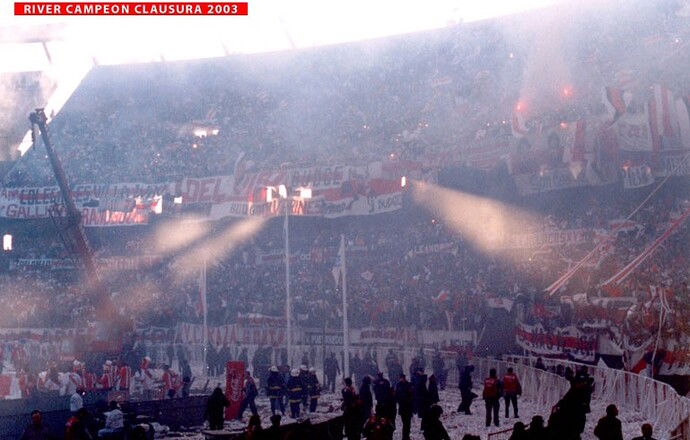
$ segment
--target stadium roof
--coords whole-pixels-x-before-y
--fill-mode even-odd
[[[59,17],[13,16],[12,2],[0,2],[0,72],[42,72],[50,81],[52,87],[45,104],[47,114],[56,114],[91,68],[95,65],[126,64],[194,59],[305,48],[377,38],[439,28],[460,23],[466,23],[524,12],[555,5],[564,0],[436,0],[429,2],[410,0],[351,0],[347,1],[297,0],[249,0],[249,17]],[[13,140],[0,133],[0,139],[5,139],[6,145],[0,145],[5,157],[15,152],[20,139]],[[19,146],[22,153],[31,146],[28,132]],[[25,115],[4,114],[3,118],[19,118],[25,124]]]

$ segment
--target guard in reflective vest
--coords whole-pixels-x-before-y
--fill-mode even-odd
[[[509,418],[509,408],[511,401],[513,406],[514,417],[518,419],[518,408],[517,399],[522,393],[521,385],[516,374],[514,373],[513,368],[508,368],[506,373],[503,378],[503,385],[505,405],[505,417]]]
[[[291,372],[290,377],[287,383],[287,394],[292,418],[297,419],[300,415],[300,406],[303,396],[303,391],[302,381],[300,377],[300,371],[294,368]]]
[[[493,422],[495,426],[499,426],[499,415],[500,399],[502,392],[502,386],[501,381],[497,378],[495,369],[490,369],[489,377],[484,379],[483,398],[485,402],[486,414],[486,427],[490,427],[492,420],[492,413],[493,415]]]

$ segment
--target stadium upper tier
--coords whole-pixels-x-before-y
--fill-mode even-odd
[[[385,39],[290,52],[230,57],[200,61],[172,62],[93,68],[51,124],[53,138],[71,182],[158,181],[185,176],[230,174],[237,155],[242,151],[261,168],[272,168],[287,164],[359,163],[386,158],[417,158],[440,151],[475,147],[483,143],[508,144],[511,137],[511,117],[517,102],[528,102],[526,116],[543,126],[604,113],[601,90],[606,86],[627,82],[642,90],[659,81],[676,92],[688,92],[688,78],[673,60],[684,53],[690,38],[688,20],[666,9],[630,9],[615,23],[612,16],[579,17],[556,33],[505,19]],[[31,148],[6,180],[8,185],[45,184],[53,181],[43,150]],[[558,38],[557,51],[544,42],[550,38]]]

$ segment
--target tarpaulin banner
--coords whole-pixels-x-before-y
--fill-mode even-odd
[[[415,245],[406,255],[410,257],[417,255],[433,253],[452,252],[457,249],[457,245],[452,242],[445,242],[443,243],[425,244]]]
[[[203,204],[208,205],[227,201],[230,197],[234,183],[234,176],[215,176],[204,178],[185,178],[175,182],[147,183],[82,184],[72,185],[71,192],[76,204],[82,215],[84,226],[91,227],[116,226],[127,226],[147,224],[152,201],[164,195],[182,197],[183,203],[188,206]],[[0,217],[16,219],[33,219],[65,216],[65,210],[61,192],[57,186],[41,187],[5,188],[0,189]]]
[[[208,327],[208,341],[215,346],[226,345],[251,345],[249,344],[278,347],[285,345],[285,328],[274,326],[243,326],[234,324],[214,327]],[[204,326],[200,324],[181,323],[176,326],[175,333],[175,339],[180,342],[186,344],[202,344],[204,341]]]
[[[148,268],[160,262],[160,257],[155,255],[140,255],[138,256],[126,256],[97,258],[96,263],[98,268],[104,270],[140,270]],[[75,269],[74,261],[67,259],[43,258],[21,258],[10,262],[10,269],[41,270],[71,270]]]
[[[570,188],[587,186],[595,184],[586,178],[587,174],[583,172],[576,178],[569,167],[560,167],[558,168],[545,170],[537,172],[526,174],[515,175],[514,178],[518,191],[522,195],[528,195]]]
[[[400,178],[408,172],[418,173],[422,163],[398,161],[396,162],[373,162],[363,165],[333,165],[249,172],[243,172],[245,166],[241,163],[235,165],[235,179],[231,196],[224,202],[213,205],[209,215],[213,219],[229,217],[259,216],[266,217],[284,214],[286,210],[292,215],[317,216],[332,218],[353,215],[368,215],[399,210],[402,206],[402,196]],[[267,191],[274,191],[283,184],[293,191],[303,188],[311,188],[311,197],[303,199],[282,198],[275,194],[272,201],[268,201]]]
[[[561,357],[569,355],[576,360],[590,362],[595,360],[597,345],[597,336],[583,333],[574,326],[560,327],[554,329],[547,332],[541,324],[531,325],[521,323],[516,326],[516,343],[527,351],[538,356]]]
[[[240,361],[226,361],[226,388],[225,393],[229,403],[225,410],[225,420],[235,420],[239,414],[242,398],[242,392],[244,381],[245,369],[244,362]]]
[[[557,229],[546,231],[527,234],[516,234],[504,236],[503,240],[495,244],[496,248],[509,249],[533,249],[545,247],[578,245],[591,242],[593,235],[592,229],[569,229],[559,230]]]
[[[490,308],[503,309],[509,312],[511,312],[513,305],[513,300],[506,298],[494,297],[490,297],[486,299],[487,305]]]
[[[313,195],[312,199],[275,199],[271,202],[259,201],[235,200],[212,206],[210,215],[211,219],[219,219],[225,217],[239,217],[254,216],[267,217],[283,215],[287,208],[290,215],[313,216],[331,218],[359,215],[371,215],[395,211],[401,209],[403,205],[403,199],[399,180],[386,182],[380,193],[372,192],[365,194],[357,194],[333,195],[330,199],[325,196]],[[290,205],[285,208],[285,203]]]
[[[406,328],[376,328],[371,327],[360,329],[351,329],[350,334],[350,342],[354,344],[361,344],[365,345],[372,344],[383,344],[398,345],[396,344],[412,345],[418,343],[418,331]]]

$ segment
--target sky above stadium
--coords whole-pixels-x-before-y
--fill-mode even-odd
[[[451,24],[472,22],[551,6],[563,0],[494,0],[478,1],[456,0],[436,0],[424,3],[412,0],[360,0],[340,1],[298,0],[249,0],[249,17],[13,17],[11,2],[0,2],[0,56],[3,60],[0,71],[24,71],[49,69],[51,65],[40,42],[27,44],[17,40],[46,40],[53,65],[87,59],[89,63],[109,64],[202,58],[241,53],[269,52],[363,40],[443,27]]]

